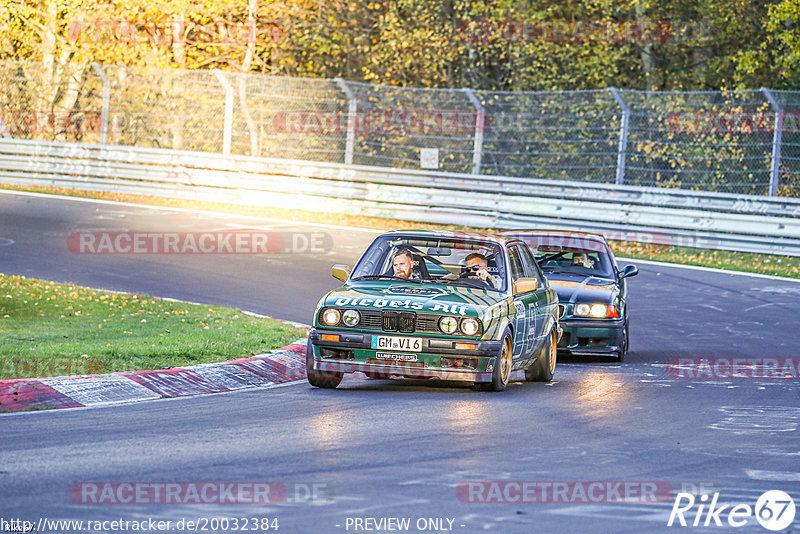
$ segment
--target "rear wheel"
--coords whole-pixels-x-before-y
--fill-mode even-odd
[[[557,334],[554,328],[550,334],[546,345],[541,355],[536,360],[532,366],[525,370],[526,381],[541,381],[548,382],[552,380],[555,371],[557,360]]]
[[[344,373],[338,372],[313,370],[313,362],[314,358],[313,353],[313,347],[310,339],[307,344],[306,357],[306,368],[308,381],[312,386],[320,388],[336,388],[341,382]]]
[[[477,384],[478,389],[482,391],[502,391],[506,388],[511,372],[513,347],[511,333],[507,328],[504,334],[501,352],[492,372],[492,381],[487,383],[481,383]]]

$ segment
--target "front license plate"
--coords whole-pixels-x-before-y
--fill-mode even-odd
[[[423,338],[389,336],[372,336],[372,349],[393,350],[413,352],[418,352],[422,351],[423,345]]]

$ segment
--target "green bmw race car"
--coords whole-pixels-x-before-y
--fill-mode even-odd
[[[500,391],[506,388],[511,371],[524,368],[527,381],[550,381],[556,368],[556,349],[561,330],[558,324],[558,301],[528,247],[520,240],[482,234],[416,230],[389,232],[376,238],[352,269],[343,265],[334,265],[332,273],[345,284],[324,296],[317,305],[306,355],[308,381],[315,387],[336,388],[344,374],[359,371],[373,378],[396,376],[474,382],[480,389]]]

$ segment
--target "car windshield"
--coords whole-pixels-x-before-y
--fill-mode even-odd
[[[547,236],[538,235],[530,237],[522,237],[534,254],[544,274],[566,274],[586,276],[614,279],[614,271],[610,251],[604,242],[596,239],[578,238],[570,236]]]
[[[429,283],[436,283],[490,290],[506,291],[506,269],[501,246],[495,243],[477,238],[451,237],[385,235],[377,238],[364,253],[352,273],[351,280],[399,280],[422,284]],[[489,284],[480,279],[477,272],[483,265],[492,279]],[[467,262],[471,268],[467,270]],[[477,264],[477,268],[471,266]]]

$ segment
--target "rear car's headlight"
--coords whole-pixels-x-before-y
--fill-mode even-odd
[[[439,319],[439,327],[442,332],[446,334],[451,334],[455,333],[458,327],[458,321],[454,317],[448,316],[444,316]]]
[[[615,306],[611,305],[599,304],[577,304],[574,309],[574,315],[581,317],[602,318],[606,318],[619,317],[618,313]]]
[[[461,329],[462,333],[468,336],[474,336],[479,332],[480,328],[480,324],[476,319],[472,318],[464,318],[461,322]]]
[[[360,315],[358,311],[352,309],[345,311],[342,315],[342,320],[345,325],[349,327],[354,327],[359,323],[360,319]]]
[[[322,322],[329,326],[334,326],[338,324],[340,320],[341,315],[338,309],[332,308],[328,308],[323,312],[322,317]]]

